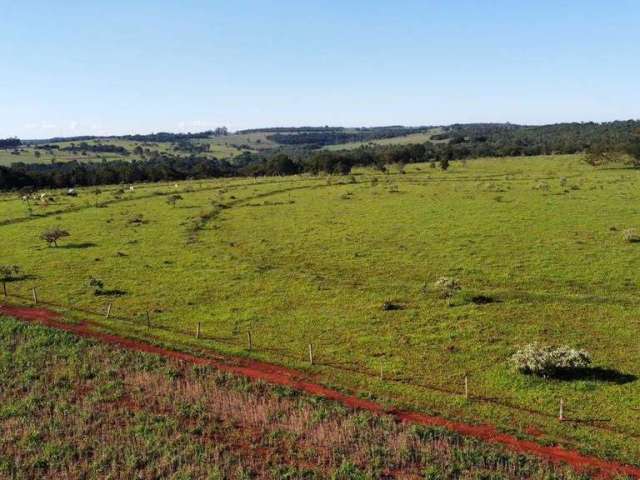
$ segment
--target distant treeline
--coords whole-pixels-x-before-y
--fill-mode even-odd
[[[168,142],[175,142],[184,141],[192,139],[205,139],[214,136],[223,136],[228,135],[228,131],[226,127],[219,127],[214,130],[210,130],[194,133],[178,133],[160,132],[151,134],[139,135],[126,135],[117,137],[118,139],[142,142],[157,142],[161,143]]]
[[[452,159],[494,156],[509,156],[555,154],[568,154],[584,152],[596,145],[605,145],[611,149],[626,150],[631,142],[635,141],[640,131],[640,121],[630,120],[604,123],[567,123],[539,126],[523,126],[507,124],[476,124],[454,125],[445,128],[443,133],[436,136],[433,140],[447,140],[452,147]]]
[[[165,155],[159,158],[145,161],[131,161],[119,160],[95,162],[71,162],[47,164],[30,164],[18,163],[8,167],[0,167],[0,190],[16,190],[24,188],[60,188],[114,184],[183,180],[191,178],[206,178],[238,175],[238,168],[225,161],[193,157],[188,158]]]
[[[84,142],[78,144],[74,144],[58,149],[60,150],[75,153],[81,152],[82,153],[90,152],[99,153],[112,153],[127,156],[130,152],[125,147],[112,144],[93,143],[91,144]],[[44,147],[35,147],[39,149]]]
[[[292,132],[296,133],[307,132],[320,132],[335,131],[339,132],[349,130],[356,130],[360,131],[373,130],[400,129],[416,129],[425,130],[429,128],[424,126],[420,127],[407,127],[400,125],[386,125],[388,126],[370,127],[343,127],[321,126],[282,127],[276,127],[260,128],[239,130],[234,133],[239,134],[264,133],[275,133]]]
[[[354,166],[372,166],[382,171],[390,164],[403,164],[434,161],[447,162],[451,155],[451,145],[414,144],[412,145],[363,147],[358,149],[337,151],[317,150],[301,150],[293,153],[277,152],[262,154],[245,152],[231,162],[196,155],[182,157],[167,153],[158,153],[147,161],[104,160],[97,162],[77,162],[38,164],[15,163],[8,167],[0,167],[0,190],[14,190],[26,187],[41,188],[57,188],[141,182],[171,181],[198,178],[241,176],[288,175],[303,173],[349,174]]]
[[[403,145],[365,146],[357,149],[333,151],[290,147],[259,153],[246,152],[230,161],[204,157],[196,151],[188,157],[181,157],[165,152],[154,151],[145,161],[129,161],[120,160],[82,163],[78,162],[42,164],[15,163],[10,167],[0,167],[0,189],[6,190],[26,187],[53,188],[125,183],[181,180],[191,178],[238,176],[287,175],[302,173],[348,174],[354,166],[371,166],[383,172],[388,165],[427,162],[446,168],[450,161],[491,156],[522,156],[548,154],[588,153],[587,160],[594,165],[605,163],[616,157],[607,152],[623,152],[633,158],[636,166],[640,165],[640,121],[623,121],[603,124],[589,123],[572,123],[535,127],[527,127],[505,124],[488,124],[454,125],[444,128],[440,136],[441,142]]]
[[[22,144],[21,140],[17,138],[8,138],[6,139],[0,139],[0,149],[6,149],[15,148],[21,146]]]
[[[229,133],[227,127],[218,127],[216,129],[193,133],[180,133],[162,132],[147,134],[124,135],[118,136],[87,136],[65,137],[56,137],[44,140],[31,140],[26,143],[35,145],[49,143],[74,142],[85,142],[95,140],[123,140],[143,142],[175,142],[193,139],[200,139],[221,136],[225,136]]]
[[[384,171],[386,164],[422,162],[438,158],[436,152],[429,146],[417,144],[415,145],[379,147],[340,151],[301,151],[294,155],[281,152],[265,155],[253,153],[244,153],[231,162],[199,156],[182,157],[167,153],[159,153],[147,161],[104,160],[97,162],[81,162],[75,161],[63,163],[37,164],[15,163],[8,167],[0,167],[0,190],[15,190],[27,187],[36,188],[59,188],[143,182],[173,181],[197,178],[240,176],[286,175],[302,173],[325,173],[348,174],[354,166],[374,166]]]

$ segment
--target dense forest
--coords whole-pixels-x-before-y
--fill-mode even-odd
[[[40,140],[31,140],[25,143],[36,145],[61,143],[62,142],[85,142],[95,140],[125,140],[141,142],[172,142],[187,141],[193,139],[204,139],[208,138],[229,135],[227,127],[218,127],[217,129],[193,133],[180,133],[160,132],[148,134],[139,134],[112,136],[86,136],[64,137],[56,137]],[[0,146],[4,141],[11,140],[17,140],[15,139],[0,140]]]
[[[426,161],[446,169],[452,160],[494,156],[523,156],[553,154],[587,153],[586,160],[595,165],[621,159],[624,154],[636,166],[640,166],[640,121],[621,121],[600,124],[594,123],[571,123],[543,126],[522,126],[507,124],[471,124],[443,127],[434,142],[402,145],[366,145],[357,149],[332,151],[319,149],[307,145],[285,146],[259,153],[245,152],[231,160],[210,158],[201,154],[208,149],[199,147],[177,134],[166,137],[179,146],[179,150],[189,152],[188,157],[156,151],[145,160],[116,160],[96,162],[77,162],[38,164],[15,163],[8,167],[0,167],[0,189],[52,188],[186,179],[231,176],[289,175],[303,173],[348,174],[354,166],[371,166],[384,172],[390,164],[401,165]],[[81,143],[73,148],[79,151],[103,147]],[[336,135],[336,129],[319,128],[317,133],[324,135]],[[314,135],[306,130],[291,135]],[[2,142],[14,141],[18,139],[7,139]],[[388,127],[389,132],[397,127]]]
[[[448,144],[452,146],[453,158],[464,158],[490,156],[504,156],[535,155],[561,153],[567,154],[583,152],[596,145],[606,145],[612,149],[625,149],[640,133],[640,121],[629,120],[604,123],[568,123],[540,126],[523,126],[507,124],[471,124],[446,126],[443,133],[434,139],[448,140]]]

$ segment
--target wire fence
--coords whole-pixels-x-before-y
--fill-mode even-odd
[[[143,339],[154,338],[154,332],[163,332],[175,336],[183,337],[183,342],[188,338],[190,347],[195,342],[204,352],[215,353],[215,344],[242,350],[246,358],[250,358],[266,353],[268,360],[299,365],[303,362],[310,366],[346,373],[355,374],[380,382],[427,390],[441,395],[460,398],[472,403],[492,405],[549,420],[556,420],[576,426],[583,426],[640,440],[640,434],[626,429],[605,425],[610,419],[581,419],[568,415],[569,406],[563,397],[558,399],[558,410],[553,412],[539,410],[519,405],[510,400],[484,394],[476,390],[472,382],[473,378],[465,374],[461,381],[459,374],[454,380],[460,387],[455,387],[416,381],[402,376],[395,372],[386,372],[381,364],[380,370],[376,371],[366,367],[342,363],[328,359],[313,341],[308,343],[305,348],[295,352],[281,347],[262,345],[255,332],[248,330],[234,336],[213,335],[205,333],[200,322],[194,329],[172,327],[156,322],[151,311],[145,311],[133,316],[118,315],[113,302],[107,303],[99,309],[80,308],[75,306],[45,299],[41,288],[33,287],[26,291],[18,289],[14,283],[2,282],[2,294],[8,306],[13,298],[20,301],[20,306],[45,307],[58,313],[65,312],[82,316],[82,323],[108,330],[110,326],[104,321],[116,321],[130,326],[137,330],[144,329]],[[214,347],[206,347],[205,342],[213,343]]]

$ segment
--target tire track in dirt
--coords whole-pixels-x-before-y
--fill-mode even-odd
[[[493,425],[477,425],[451,421],[444,418],[406,410],[387,409],[378,403],[342,393],[314,382],[302,372],[264,362],[238,358],[221,356],[214,358],[207,358],[163,348],[153,344],[95,330],[85,323],[72,324],[64,322],[60,314],[46,309],[0,305],[0,313],[32,323],[67,332],[79,336],[134,351],[159,355],[166,358],[198,365],[207,365],[228,373],[287,387],[338,402],[351,408],[365,410],[378,415],[390,415],[399,421],[428,426],[442,427],[466,436],[472,437],[491,443],[502,445],[515,452],[534,455],[554,463],[564,463],[581,472],[587,472],[606,478],[622,475],[640,479],[640,467],[633,466],[584,455],[579,452],[553,446],[545,446],[532,441],[518,439],[511,435],[499,432]]]

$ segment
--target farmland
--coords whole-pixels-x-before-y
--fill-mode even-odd
[[[0,149],[0,166],[8,166],[14,163],[20,162],[28,164],[35,163],[66,162],[73,161],[86,162],[124,160],[128,161],[135,160],[144,160],[144,156],[133,152],[137,146],[145,151],[146,156],[155,153],[171,153],[184,156],[188,154],[170,143],[164,142],[139,142],[127,140],[109,139],[100,140],[89,140],[84,143],[90,147],[98,145],[120,147],[126,150],[128,154],[123,154],[116,152],[103,152],[84,151],[80,146],[81,142],[58,142],[49,144],[59,148],[48,150],[31,146],[26,146],[14,150]],[[222,142],[204,140],[200,143],[209,143],[210,147],[204,156],[220,158],[232,158],[242,152],[238,148]],[[64,149],[76,144],[78,151],[68,151]]]
[[[435,143],[442,142],[442,140],[435,140],[431,137],[442,132],[442,128],[434,128],[427,131],[394,137],[381,139],[377,139],[366,142],[350,142],[333,145],[325,147],[328,150],[346,150],[358,148],[368,145],[396,145],[419,144],[427,142],[433,142]]]
[[[302,395],[290,389],[253,382],[204,366],[191,365],[162,357],[123,350],[41,327],[29,326],[15,320],[0,317],[0,380],[3,387],[0,411],[0,475],[4,478],[257,478],[354,479],[393,478],[401,471],[401,479],[474,477],[492,475],[500,478],[575,479],[580,477],[569,470],[469,439],[439,428],[397,424],[389,417],[348,410],[336,403]]]
[[[24,275],[8,284],[10,302],[28,303],[35,286],[41,301],[50,302],[72,322],[89,317],[111,331],[187,350],[208,349],[282,364],[308,372],[326,384],[395,406],[475,423],[490,423],[518,436],[640,465],[640,352],[637,339],[640,308],[637,298],[640,264],[639,245],[624,241],[622,231],[638,226],[639,172],[621,168],[595,169],[584,164],[581,155],[488,159],[454,162],[446,173],[418,163],[406,167],[404,174],[392,169],[386,174],[358,168],[349,176],[296,176],[283,178],[198,180],[185,182],[102,188],[99,194],[80,188],[78,198],[51,191],[52,202],[32,205],[31,215],[17,194],[0,197],[1,263],[19,265]],[[595,368],[578,378],[559,380],[530,377],[515,372],[508,359],[520,346],[532,342],[575,346],[592,352]],[[456,278],[463,289],[448,301],[432,285],[441,277]],[[56,225],[71,234],[50,248],[39,236]],[[557,421],[559,400],[563,399],[567,421]],[[463,397],[464,377],[468,377],[470,398]],[[314,365],[308,364],[308,345],[313,345]],[[104,319],[106,305],[112,304],[113,316]],[[247,350],[247,333],[252,333],[252,351]],[[180,196],[171,206],[166,200],[175,194]]]

